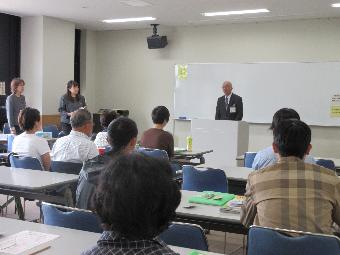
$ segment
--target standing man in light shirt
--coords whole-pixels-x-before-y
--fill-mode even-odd
[[[93,128],[93,124],[90,112],[85,109],[80,109],[73,113],[70,119],[72,130],[69,135],[63,137],[58,139],[54,145],[52,151],[52,161],[62,161],[67,162],[82,163],[99,155],[96,145],[90,139],[92,132]]]
[[[222,86],[222,88],[224,95],[218,98],[217,103],[215,116],[215,120],[233,120],[238,121],[242,120],[243,116],[243,106],[242,97],[239,96],[233,93],[232,92],[233,86],[232,88],[232,83],[229,81],[225,81]]]

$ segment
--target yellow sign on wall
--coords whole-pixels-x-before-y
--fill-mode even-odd
[[[186,65],[178,65],[178,78],[179,80],[183,80],[187,79],[188,73],[188,66]]]
[[[340,95],[333,95],[332,100],[331,98],[331,103],[330,116],[333,118],[340,118]]]

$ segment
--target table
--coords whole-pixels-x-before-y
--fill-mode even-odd
[[[181,190],[182,196],[181,202],[176,211],[176,221],[192,223],[200,225],[204,228],[213,230],[243,234],[247,234],[247,229],[241,224],[240,219],[240,213],[223,213],[219,211],[220,206],[214,206],[199,204],[192,204],[195,205],[193,208],[184,208],[184,206],[189,204],[188,202],[189,198],[198,194],[200,192]]]
[[[46,250],[38,253],[44,255],[76,254],[79,254],[83,251],[88,249],[95,245],[101,234],[95,233],[65,228],[52,226],[36,223],[0,217],[0,223],[1,231],[5,231],[5,236],[17,233],[24,230],[28,230],[41,232],[51,234],[56,234],[60,236],[60,237],[50,242],[50,248]],[[186,255],[192,250],[180,247],[170,246],[172,249],[182,255]],[[203,252],[204,254],[209,255],[217,255],[217,253]]]
[[[78,175],[68,174],[53,172],[46,171],[32,170],[2,166],[0,166],[0,194],[11,195],[11,196],[28,198],[29,199],[35,199],[48,202],[57,203],[64,203],[65,201],[64,197],[56,196],[48,194],[49,191],[53,190],[58,187],[70,184],[78,181]],[[18,208],[19,218],[24,219],[22,208]],[[2,209],[5,205],[0,208]]]
[[[199,151],[175,150],[174,153],[173,161],[181,160],[185,160],[187,161],[186,163],[193,159],[198,159],[200,160],[200,164],[204,164],[205,163],[204,154],[210,153],[214,151],[213,150]]]

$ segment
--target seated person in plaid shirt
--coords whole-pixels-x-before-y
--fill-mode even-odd
[[[340,224],[340,178],[337,177],[335,171],[320,166],[307,163],[303,161],[304,157],[308,154],[311,149],[311,130],[305,123],[299,120],[288,119],[280,122],[274,130],[274,139],[273,146],[274,152],[279,154],[279,160],[277,164],[254,172],[249,175],[246,191],[246,200],[242,208],[241,215],[241,221],[245,226],[256,225],[275,228],[279,228],[310,232],[329,234],[333,234],[334,230],[332,227],[333,223]]]
[[[95,255],[100,254],[104,255],[145,254],[159,255],[164,254],[169,255],[176,254],[165,243],[156,237],[168,227],[169,222],[175,217],[175,211],[180,202],[181,194],[176,183],[172,179],[172,172],[169,163],[163,160],[152,158],[140,154],[132,153],[134,154],[124,155],[119,157],[111,163],[103,173],[94,197],[94,205],[97,213],[101,219],[104,231],[96,246],[89,250],[83,253],[83,255]]]

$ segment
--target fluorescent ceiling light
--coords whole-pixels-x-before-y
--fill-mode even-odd
[[[139,17],[137,18],[129,18],[115,19],[103,20],[103,22],[108,23],[115,23],[132,22],[147,21],[151,21],[156,20],[156,18],[150,17]]]
[[[340,3],[335,3],[331,5],[333,6],[331,7],[340,7]]]
[[[212,16],[221,16],[236,15],[251,14],[262,13],[266,13],[270,11],[267,9],[254,9],[252,10],[244,10],[232,11],[220,12],[216,12],[202,13],[203,16],[211,17]]]

